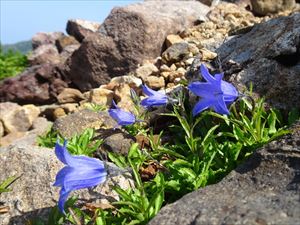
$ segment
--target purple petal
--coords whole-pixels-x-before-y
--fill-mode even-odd
[[[60,195],[58,203],[58,207],[61,212],[65,214],[64,207],[64,206],[69,194],[70,194],[70,192],[66,192],[63,187],[60,192]]]
[[[111,117],[117,121],[119,125],[129,125],[135,123],[135,117],[132,113],[124,111],[125,110],[117,109],[110,109],[108,110]]]
[[[220,96],[217,98],[217,102],[213,105],[215,106],[213,106],[215,111],[220,114],[224,115],[225,113],[226,115],[230,114],[229,110],[228,110],[224,100],[223,97],[224,96]]]
[[[215,89],[217,89],[214,87],[216,86],[211,83],[198,82],[194,82],[188,85],[188,89],[196,95],[201,97],[204,98],[213,98],[214,96],[213,94]]]
[[[220,81],[223,79],[224,73],[219,73],[221,74],[216,74],[214,75],[215,79],[215,80]]]
[[[67,166],[66,166],[63,168],[57,173],[55,183],[54,182],[53,186],[58,186],[62,187],[64,185],[64,181],[65,177],[67,174],[73,172],[71,171],[75,169],[74,168]]]
[[[224,95],[223,95],[225,103],[230,103],[234,101],[238,96],[238,92],[236,88],[231,84],[225,81],[221,81],[221,88],[223,92]]]
[[[141,101],[141,105],[145,107],[146,108],[154,106],[159,106],[166,105],[168,100],[166,95],[159,95],[161,94],[157,95],[157,94],[150,97],[146,98]]]
[[[155,95],[157,92],[151,89],[145,84],[146,85],[142,85],[142,89],[144,93],[148,96]]]
[[[65,140],[63,146],[59,144],[58,139],[55,145],[55,153],[57,157],[62,163],[67,164],[67,162],[65,156],[66,155],[65,151],[67,151],[66,148],[67,143]],[[68,156],[67,157],[68,159]]]
[[[193,114],[193,116],[195,116],[206,109],[210,107],[214,104],[214,100],[208,99],[204,99],[204,98],[199,101],[197,103],[194,107],[192,112]]]
[[[203,77],[206,81],[211,83],[215,82],[215,78],[210,74],[207,68],[204,64],[201,64],[200,68],[201,72],[201,73]]]

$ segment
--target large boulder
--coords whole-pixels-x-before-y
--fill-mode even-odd
[[[47,219],[50,211],[57,203],[59,196],[59,188],[53,186],[57,172],[64,166],[55,156],[53,149],[43,148],[30,145],[18,144],[20,145],[13,145],[9,147],[0,149],[0,159],[1,163],[0,174],[0,182],[11,176],[16,176],[20,177],[10,186],[11,192],[1,193],[0,198],[0,202],[9,208],[8,212],[0,214],[0,224],[7,225],[5,224],[22,225],[27,224],[29,219],[35,219],[39,217],[43,220]],[[118,195],[109,186],[117,183],[123,189],[129,188],[133,181],[128,178],[129,174],[124,171],[119,171],[120,175],[108,177],[106,182],[102,185],[100,185],[91,191],[87,189],[81,190],[72,194],[79,196],[78,204],[91,203],[108,203],[108,200],[114,199],[118,199]],[[116,168],[108,164],[108,171],[115,170]]]
[[[299,183],[300,177],[300,120],[294,127],[294,133],[286,136],[279,140],[275,141],[260,149],[249,159],[217,184],[205,187],[189,194],[172,204],[165,206],[154,219],[148,225],[185,225],[226,224],[298,224],[300,220],[300,204],[299,197],[300,187]]]
[[[167,1],[165,2],[145,2],[122,7],[114,8],[99,29],[99,33],[90,35],[84,39],[80,48],[74,52],[67,64],[65,72],[76,85],[82,90],[87,90],[98,86],[107,82],[113,77],[123,75],[134,70],[145,60],[157,57],[163,49],[165,39],[168,34],[179,32],[192,25],[197,21],[205,16],[209,10],[209,7],[198,2],[190,1]]]
[[[291,108],[300,106],[300,81],[299,77],[300,71],[300,13],[296,13],[290,16],[277,18],[254,26],[251,31],[243,35],[234,37],[220,47],[217,51],[226,74],[233,74],[229,80],[241,86],[249,86],[253,82],[253,91],[262,96],[266,96],[267,101],[275,107],[290,110]]]
[[[80,19],[70,19],[72,20],[68,20],[66,29],[67,33],[75,38],[76,38],[77,41],[82,42],[83,39],[89,35],[98,31],[100,24],[96,22],[89,21]]]
[[[32,38],[32,45],[33,49],[35,49],[43,45],[51,44],[54,45],[57,39],[58,40],[60,38],[65,36],[63,32],[50,32],[46,33],[42,32],[37,32]]]
[[[57,70],[55,66],[50,64],[44,64],[42,65],[34,66],[29,68],[19,75],[15,77],[8,78],[0,82],[0,102],[10,101],[19,103],[20,104],[42,104],[51,103],[56,101],[56,96],[66,87],[68,87],[68,83],[63,79],[61,75]]]

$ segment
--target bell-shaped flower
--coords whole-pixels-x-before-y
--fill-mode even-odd
[[[135,115],[129,112],[125,111],[121,109],[116,105],[114,101],[113,100],[113,104],[114,108],[108,110],[109,114],[113,119],[117,121],[118,125],[122,126],[126,125],[130,125],[136,122],[136,120]]]
[[[168,97],[164,94],[160,92],[156,91],[155,91],[151,89],[146,85],[142,85],[142,88],[145,95],[149,96],[141,101],[141,105],[146,108],[147,108],[155,106],[159,106],[166,105],[168,101]]]
[[[55,148],[55,153],[57,157],[60,161],[66,165],[57,174],[55,183],[52,185],[56,186],[61,187],[60,195],[58,205],[60,211],[64,213],[64,205],[71,191],[86,188],[97,186],[98,184],[103,183],[106,179],[107,173],[103,162],[95,158],[91,158],[86,156],[73,156],[67,151],[66,146],[67,142],[65,141],[63,147],[57,142]]]
[[[194,106],[193,111],[193,116],[197,115],[204,110],[210,108],[216,112],[220,114],[229,114],[229,109],[228,111],[227,105],[233,102],[238,96],[238,92],[236,88],[231,84],[227,82],[222,80],[223,76],[223,73],[219,74],[215,74],[215,76],[211,75],[206,67],[202,63],[201,68],[201,73],[203,77],[207,82],[194,82],[188,85],[189,90],[196,95],[201,97],[198,103]]]

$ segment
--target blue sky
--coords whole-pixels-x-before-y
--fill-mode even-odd
[[[73,18],[77,18],[100,22],[102,22],[107,16],[113,7],[118,6],[122,6],[141,1],[142,0],[127,0],[117,1],[113,0],[109,1],[99,0],[87,1],[79,0],[76,1],[72,0],[53,0],[49,1],[45,0],[0,0],[0,39],[2,44],[9,44],[19,42],[19,41],[30,40],[33,35],[38,32],[47,32],[60,31],[65,32],[67,20]]]

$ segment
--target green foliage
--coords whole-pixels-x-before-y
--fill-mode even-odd
[[[11,191],[8,187],[20,177],[21,176],[10,176],[1,183],[0,184],[0,194],[4,192],[7,192]]]
[[[83,133],[79,135],[75,135],[67,141],[67,148],[71,154],[76,155],[83,155],[92,156],[92,155],[100,146],[103,142],[103,139],[93,140],[95,136],[95,132],[94,129],[88,128]],[[57,141],[62,144],[64,142],[64,138],[58,134],[55,130],[51,128],[44,136],[39,136],[37,140],[39,146],[50,148],[54,148]]]
[[[15,51],[10,50],[4,53],[1,46],[0,47],[0,80],[5,79],[5,78],[14,76],[22,72],[28,65],[27,57],[18,52],[13,52]]]
[[[98,112],[107,110],[107,107],[105,105],[101,105],[94,103],[86,103],[85,102],[84,107],[91,110],[95,112]]]

